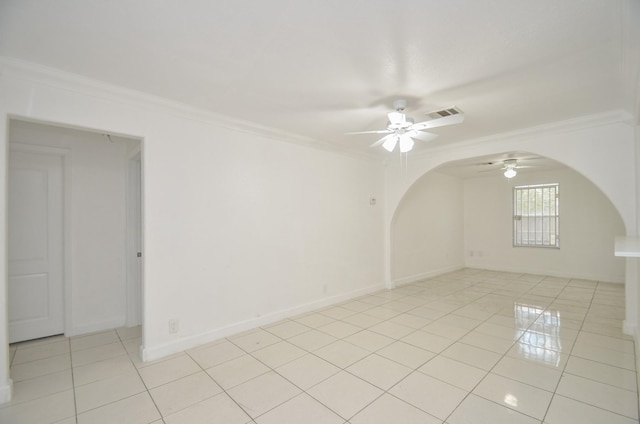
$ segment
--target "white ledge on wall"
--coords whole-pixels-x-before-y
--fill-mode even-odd
[[[622,257],[640,257],[640,237],[628,237],[620,236],[615,238],[615,256]]]

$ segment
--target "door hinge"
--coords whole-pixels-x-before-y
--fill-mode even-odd
[[[142,252],[137,252],[137,257],[140,258],[142,257]]]

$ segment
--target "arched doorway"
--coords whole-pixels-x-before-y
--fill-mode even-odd
[[[394,212],[391,224],[391,278],[396,283],[402,283],[465,267],[581,278],[624,283],[625,261],[612,255],[614,238],[626,231],[620,214],[604,193],[581,174],[555,161],[528,153],[507,152],[499,154],[449,162],[423,175],[408,189]],[[562,244],[560,249],[523,248],[513,246],[512,233],[513,222],[512,195],[514,186],[543,184],[557,182],[561,186],[560,214]],[[521,168],[515,178],[507,179],[502,174],[503,161],[516,157],[521,159],[520,163],[531,168]]]

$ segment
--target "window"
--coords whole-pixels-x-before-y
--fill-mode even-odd
[[[559,183],[550,184],[519,186],[514,187],[513,220],[513,246],[548,247],[559,248]]]

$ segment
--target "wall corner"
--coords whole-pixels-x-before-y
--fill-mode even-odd
[[[13,392],[13,382],[11,379],[7,379],[1,386],[0,384],[0,404],[8,403],[11,400]]]

